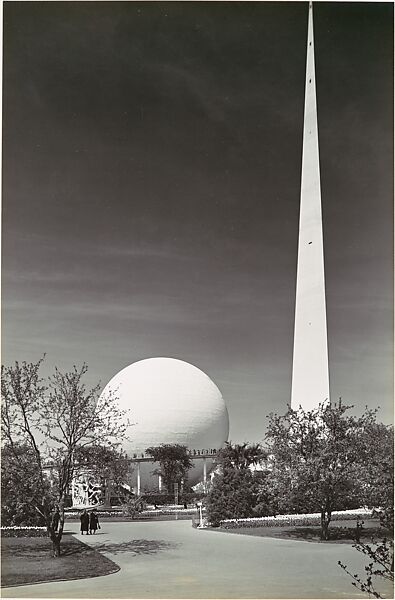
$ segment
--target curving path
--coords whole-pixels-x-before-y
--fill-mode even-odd
[[[122,568],[118,573],[91,579],[41,584],[2,589],[2,598],[9,598],[191,598],[362,598],[366,597],[351,586],[350,580],[337,565],[339,558],[357,572],[362,573],[363,566],[360,554],[346,544],[326,544],[228,534],[220,532],[193,529],[189,521],[171,521],[167,522],[104,523],[95,536],[82,536],[82,540],[96,548]],[[68,525],[68,530],[78,533],[78,523]],[[387,597],[392,597],[389,590]]]

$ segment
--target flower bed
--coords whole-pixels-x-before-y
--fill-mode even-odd
[[[0,529],[2,537],[47,537],[47,531],[46,527],[30,526],[9,526],[7,527],[1,527]]]
[[[163,508],[165,509],[160,509],[144,510],[138,513],[138,514],[142,516],[161,515],[170,515],[179,514],[188,515],[192,515],[196,514],[196,508],[185,509],[183,508]]]
[[[311,513],[309,514],[294,514],[263,517],[255,517],[240,519],[227,519],[220,522],[220,527],[227,529],[242,527],[275,527],[298,526],[320,525],[321,519],[320,513]],[[372,511],[368,509],[355,509],[357,510],[337,511],[332,512],[332,521],[343,520],[353,520],[371,516]]]
[[[96,514],[100,517],[113,516],[122,516],[122,511],[121,509],[114,511],[106,510],[101,510],[95,509]],[[65,517],[73,517],[79,518],[81,514],[84,509],[80,509],[76,510],[66,510],[65,513]],[[87,508],[88,512],[89,511],[93,510],[93,508]]]
[[[172,515],[177,514],[192,515],[196,513],[196,508],[180,508],[177,504],[172,506],[166,506],[162,508],[157,508],[147,509],[140,511],[136,511],[136,515],[144,517],[148,517],[154,515]],[[113,511],[96,510],[96,512],[99,517],[120,517],[125,516],[125,512],[121,510]],[[68,517],[77,518],[81,515],[81,510],[76,510],[72,511],[68,510],[65,514]]]
[[[155,504],[161,506],[174,506],[174,502],[175,498],[174,494],[154,493],[146,493],[141,496],[142,500],[149,504],[153,505]],[[202,500],[206,496],[201,492],[189,492],[187,493],[183,492],[179,497],[179,501],[183,504],[184,502],[191,503],[195,503]]]

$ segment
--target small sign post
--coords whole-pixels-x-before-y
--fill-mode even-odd
[[[197,504],[199,509],[199,523],[198,528],[204,528],[203,520],[202,509],[202,502],[198,502]]]

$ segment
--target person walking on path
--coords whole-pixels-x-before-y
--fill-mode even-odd
[[[89,527],[90,534],[94,534],[99,527],[100,530],[100,526],[98,516],[95,511],[94,509],[90,514]]]
[[[82,536],[85,531],[87,535],[88,533],[89,535],[89,526],[90,520],[89,515],[86,510],[85,508],[80,516],[81,526],[81,534]]]

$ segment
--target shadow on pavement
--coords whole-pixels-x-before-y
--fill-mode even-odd
[[[64,556],[68,556],[80,554],[85,554],[93,549],[85,545],[77,546],[78,545],[75,546],[71,546],[64,548],[61,549],[61,555]]]
[[[163,551],[177,548],[181,544],[170,543],[163,540],[155,540],[135,539],[127,542],[98,544],[93,546],[96,551],[114,554],[125,553],[130,553],[136,555],[151,555]]]

